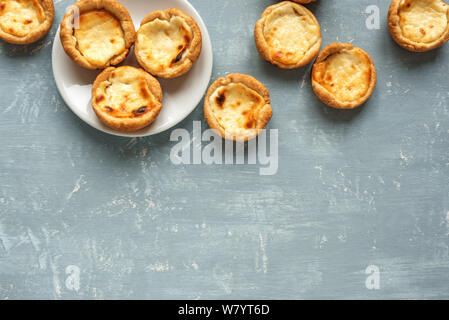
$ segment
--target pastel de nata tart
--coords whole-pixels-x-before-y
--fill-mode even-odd
[[[29,44],[38,41],[46,35],[50,29],[54,18],[54,5],[52,0],[0,0],[0,38],[12,44]]]
[[[181,11],[173,8],[162,11],[156,11],[149,14],[144,18],[137,33],[137,38],[134,50],[138,63],[148,72],[156,76],[163,78],[173,78],[181,76],[188,72],[200,55],[202,48],[202,37],[200,29],[194,19]]]
[[[121,63],[127,56],[133,43],[135,42],[136,34],[131,17],[127,10],[118,2],[114,0],[82,0],[77,2],[68,10],[61,23],[60,34],[61,41],[65,51],[72,60],[82,67],[89,69],[101,69]]]
[[[129,66],[122,66],[117,68],[113,67],[109,67],[101,72],[96,79],[93,85],[92,92],[92,107],[99,119],[107,126],[113,129],[123,132],[134,132],[146,127],[152,123],[160,113],[162,106],[162,90],[158,80],[143,70]]]
[[[317,1],[315,0],[291,0],[297,3],[304,4],[306,4],[311,3]]]
[[[225,78],[219,78],[209,88],[205,98],[204,109],[205,118],[209,126],[217,131],[224,138],[241,142],[254,138],[259,134],[260,130],[264,129],[272,116],[272,109],[270,105],[270,97],[268,89],[261,83],[251,76],[242,74],[235,73],[229,75]]]
[[[288,69],[298,68],[311,62],[317,55],[321,46],[321,32],[319,24],[312,12],[301,5],[290,1],[284,1],[267,8],[262,15],[255,27],[255,40],[257,48],[262,57],[269,62],[281,68]]]
[[[365,103],[371,96],[375,88],[377,79],[375,67],[371,58],[365,51],[350,44],[346,43],[334,43],[322,50],[316,60],[312,68],[311,81],[314,92],[321,101],[329,106],[339,109],[353,109]]]
[[[429,51],[438,47],[445,43],[449,40],[449,5],[442,0],[394,0],[391,4],[388,15],[388,25],[391,36],[400,46],[410,51],[419,52]]]

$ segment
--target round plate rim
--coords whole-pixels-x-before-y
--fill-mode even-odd
[[[73,113],[85,123],[94,128],[100,131],[114,136],[134,138],[141,137],[146,137],[159,134],[171,129],[187,118],[198,106],[203,98],[208,88],[208,85],[201,91],[203,91],[197,102],[192,106],[185,116],[176,120],[168,126],[151,132],[142,133],[140,134],[131,132],[127,133],[118,131],[108,128],[103,128],[100,126],[96,126],[85,119],[84,115],[78,110],[78,108],[72,105],[70,100],[62,87],[61,81],[57,81],[58,77],[55,72],[56,51],[56,47],[58,44],[60,32],[60,27],[59,25],[53,41],[52,50],[52,71],[56,86],[60,95],[63,99],[65,103]],[[204,43],[206,43],[211,52],[210,57],[210,62],[208,65],[208,84],[212,76],[214,59],[213,53],[213,49],[208,29],[204,21],[199,13],[193,5],[187,0],[175,0],[183,2],[199,17],[199,21],[197,21],[201,29],[203,41],[203,50],[205,49]]]

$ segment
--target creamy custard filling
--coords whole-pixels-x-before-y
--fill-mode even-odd
[[[318,64],[314,73],[314,80],[322,85],[329,92],[340,101],[355,101],[365,96],[369,89],[371,82],[371,65],[369,59],[365,56],[355,51],[348,50],[344,50],[330,56],[324,61]]]
[[[25,37],[32,31],[36,29],[39,25],[45,21],[45,14],[43,9],[38,0],[0,0],[0,28],[6,33],[19,37]]]
[[[260,108],[265,105],[265,100],[260,94],[241,83],[234,83],[220,87],[212,94],[209,101],[212,111],[221,127],[225,129],[228,134],[235,134],[250,130],[253,130],[257,128],[257,121]]]
[[[118,20],[113,15],[106,11],[102,10],[92,11],[81,14],[79,21],[79,28],[74,28],[74,35],[77,44],[77,48],[89,63],[98,67],[102,67],[108,63],[111,59],[125,51],[125,44],[124,33]]]
[[[137,50],[148,66],[156,71],[161,71],[167,68],[170,68],[183,59],[189,49],[189,46],[192,39],[192,31],[183,18],[174,16],[169,21],[156,19],[143,25],[140,29],[137,36]]]
[[[275,60],[284,64],[295,64],[302,60],[311,47],[320,39],[320,31],[319,27],[313,19],[305,12],[299,12],[292,6],[283,6],[276,9],[266,18],[264,26],[264,36],[270,49],[272,58]]]
[[[446,32],[448,24],[448,12],[449,6],[440,0],[403,0],[400,5],[398,14],[400,19],[399,22],[403,36],[415,42],[422,43],[430,43],[439,39]]]
[[[107,81],[102,82],[96,91],[93,98],[98,106],[104,111],[114,117],[119,118],[133,118],[141,116],[150,111],[155,105],[155,99],[144,76],[137,70],[133,68],[122,67],[122,68],[114,70]]]

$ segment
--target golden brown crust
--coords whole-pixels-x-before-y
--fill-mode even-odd
[[[314,58],[318,55],[321,45],[321,32],[319,24],[316,18],[313,13],[303,6],[289,1],[284,1],[277,4],[268,7],[263,13],[261,17],[256,24],[254,33],[256,46],[259,52],[264,59],[269,62],[281,68],[286,69],[293,69],[301,67],[313,61]],[[305,55],[301,60],[294,64],[285,64],[277,60],[272,57],[271,52],[269,45],[266,40],[264,33],[265,22],[268,16],[275,10],[284,6],[289,6],[294,7],[296,11],[300,10],[306,13],[318,27],[319,35],[319,40],[309,49]]]
[[[130,51],[131,46],[134,44],[136,38],[136,34],[133,22],[129,13],[118,1],[112,0],[80,0],[71,6],[65,15],[61,23],[60,30],[60,36],[61,42],[65,51],[70,58],[79,65],[88,69],[103,69],[107,67],[116,65],[120,63],[126,58]],[[120,54],[112,58],[103,66],[99,67],[92,64],[87,60],[77,48],[77,44],[73,36],[73,28],[72,24],[73,18],[84,13],[95,10],[104,10],[112,14],[118,20],[123,31],[125,43],[125,50]]]
[[[115,130],[123,132],[134,132],[146,127],[152,123],[158,116],[162,108],[162,90],[159,81],[142,69],[128,66],[122,66],[117,68],[113,67],[109,67],[102,71],[97,77],[92,88],[92,107],[97,116],[103,124]],[[115,117],[101,108],[97,100],[98,95],[104,93],[101,90],[102,83],[110,79],[114,71],[121,69],[124,70],[127,68],[137,70],[145,80],[148,89],[154,97],[154,104],[150,110],[141,116]]]
[[[0,28],[0,38],[9,43],[16,44],[30,44],[35,42],[43,38],[49,31],[52,25],[54,18],[54,5],[52,0],[37,0],[42,7],[45,19],[39,26],[39,27],[34,30],[23,37],[19,37],[5,32]]]
[[[153,75],[163,78],[175,78],[183,75],[190,71],[193,65],[197,60],[201,53],[202,47],[202,36],[200,28],[194,19],[180,10],[175,8],[171,8],[164,11],[155,11],[148,14],[142,21],[139,29],[137,32],[138,36],[144,25],[156,19],[165,20],[169,21],[173,17],[179,17],[183,19],[191,29],[192,37],[187,48],[183,48],[184,53],[181,59],[176,62],[172,67],[161,70],[154,70],[139,51],[139,41],[137,38],[134,50],[136,58],[140,66]]]
[[[315,0],[291,0],[297,3],[304,4],[306,4],[317,1]]]
[[[236,73],[228,75],[226,78],[220,78],[214,81],[214,82],[209,88],[206,95],[204,105],[204,112],[205,118],[209,126],[220,134],[223,138],[240,142],[244,142],[257,137],[260,131],[264,129],[272,117],[272,111],[269,91],[265,86],[252,76]],[[260,109],[257,115],[255,129],[253,130],[246,130],[245,134],[236,135],[232,133],[230,134],[218,121],[213,111],[210,101],[211,97],[218,88],[231,84],[233,83],[240,83],[253,90],[261,96],[265,103]]]
[[[376,69],[372,60],[368,53],[361,49],[355,47],[351,44],[347,43],[333,43],[324,48],[320,53],[313,65],[311,73],[311,79],[312,87],[317,97],[326,105],[339,109],[353,109],[365,103],[371,96],[375,88],[377,81]],[[318,66],[332,55],[337,54],[342,51],[348,51],[352,51],[365,57],[369,64],[369,84],[366,93],[361,97],[355,100],[347,101],[342,101],[338,99],[329,91],[321,85],[319,81],[316,80],[318,71]]]
[[[403,0],[393,0],[390,6],[388,14],[388,25],[389,31],[392,37],[397,44],[407,50],[414,52],[423,52],[435,49],[446,43],[449,39],[449,23],[446,27],[446,29],[440,38],[430,43],[418,42],[413,41],[404,36],[400,24],[400,17],[399,13],[401,5],[403,4]],[[447,12],[447,18],[449,22],[449,9]],[[409,1],[414,1],[412,0],[406,0]]]

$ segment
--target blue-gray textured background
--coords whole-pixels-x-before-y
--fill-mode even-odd
[[[372,99],[357,111],[338,111],[325,107],[315,98],[308,81],[310,66],[292,71],[281,70],[263,61],[258,54],[253,41],[253,27],[262,11],[275,0],[192,0],[208,27],[214,48],[214,79],[231,71],[252,74],[266,84],[271,92],[274,116],[268,128],[279,129],[279,170],[276,176],[259,176],[259,166],[175,166],[170,161],[170,132],[147,138],[129,139],[106,135],[86,125],[68,109],[57,92],[51,70],[51,51],[54,34],[66,7],[74,1],[56,0],[56,19],[50,34],[35,45],[17,46],[0,42],[0,298],[100,299],[105,298],[287,298],[449,298],[449,86],[448,81],[449,45],[428,53],[410,53],[398,47],[390,38],[386,25],[388,0],[323,0],[308,6],[317,16],[323,30],[323,45],[338,41],[349,41],[371,53],[378,71],[378,85]],[[368,30],[365,25],[368,5],[380,6],[381,30]],[[365,268],[371,264],[380,267],[380,290],[367,290]],[[80,268],[80,286],[77,292],[66,284],[68,265]],[[192,129],[192,121],[204,119],[200,105],[178,128]]]

